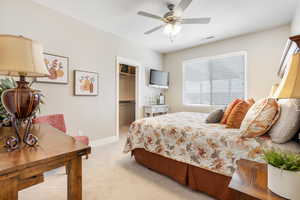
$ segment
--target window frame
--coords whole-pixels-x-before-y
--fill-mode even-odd
[[[247,60],[248,60],[246,51],[240,51],[236,52],[229,53],[213,56],[202,57],[186,60],[185,59],[182,63],[182,105],[192,107],[202,107],[219,106],[223,106],[221,105],[201,104],[189,104],[185,102],[185,78],[186,66],[190,64],[194,64],[200,61],[205,60],[217,59],[230,57],[237,56],[244,56],[244,98],[246,99],[248,96],[248,90],[247,92],[248,87],[248,83],[247,79],[248,69],[247,64],[248,64]]]

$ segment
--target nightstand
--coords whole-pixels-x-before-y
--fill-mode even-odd
[[[167,105],[146,105],[148,106],[144,106],[144,117],[151,117],[164,114],[167,114],[169,110],[169,106]]]
[[[268,165],[252,161],[242,159],[237,161],[237,168],[232,178],[229,186],[232,190],[236,191],[236,196],[235,200],[285,200],[285,199],[275,194],[268,189],[267,184],[267,166]]]

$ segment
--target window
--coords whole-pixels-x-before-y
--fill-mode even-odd
[[[246,53],[233,53],[233,54],[208,58],[204,58],[196,59],[184,62],[183,67],[183,103],[187,105],[199,105],[203,104],[210,105],[223,105],[228,104],[232,101],[237,98],[245,98],[245,73]]]

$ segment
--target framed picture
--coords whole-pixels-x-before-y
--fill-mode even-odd
[[[74,95],[77,96],[96,96],[98,95],[99,85],[99,78],[98,73],[94,72],[83,71],[79,70],[74,70]]]
[[[57,55],[46,53],[44,53],[44,59],[45,63],[50,75],[49,77],[36,78],[36,81],[39,82],[47,83],[64,84],[68,84],[69,61],[69,58],[67,57]]]
[[[289,60],[293,54],[297,53],[297,52],[299,49],[297,43],[290,39],[287,42],[286,46],[283,53],[280,63],[280,65],[277,75],[282,79],[287,69]]]

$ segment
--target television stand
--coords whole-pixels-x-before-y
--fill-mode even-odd
[[[147,105],[145,106],[144,107],[144,117],[152,117],[160,115],[167,114],[169,111],[169,106],[167,105]]]

